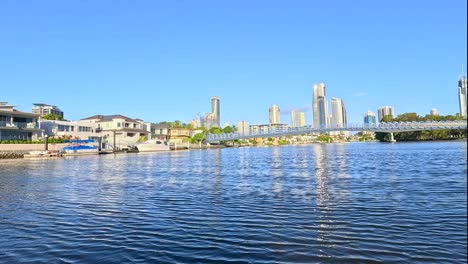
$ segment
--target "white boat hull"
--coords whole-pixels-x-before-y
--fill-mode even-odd
[[[170,150],[170,146],[165,142],[158,140],[150,140],[136,145],[136,149],[137,148],[139,152],[151,152],[164,151],[168,151]]]

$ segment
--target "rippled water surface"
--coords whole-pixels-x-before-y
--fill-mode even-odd
[[[432,143],[402,143],[392,144],[370,143],[327,144],[262,148],[234,148],[200,151],[185,151],[145,154],[108,155],[42,160],[0,160],[0,263],[125,263],[130,262],[153,263],[378,263],[465,263],[467,256],[467,142]]]

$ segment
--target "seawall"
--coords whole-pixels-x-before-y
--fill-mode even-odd
[[[44,144],[0,144],[0,159],[13,159],[24,158],[24,154],[26,154],[30,152],[31,151],[41,151],[45,150],[45,148]],[[48,144],[48,150],[53,151],[59,151],[62,147],[69,145],[64,143],[65,144]]]

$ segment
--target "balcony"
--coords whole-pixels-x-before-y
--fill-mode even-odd
[[[12,123],[4,121],[0,121],[0,128],[25,129],[38,129],[38,124],[34,122],[14,122]]]

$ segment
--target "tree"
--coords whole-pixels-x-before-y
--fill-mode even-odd
[[[221,128],[217,127],[213,127],[211,128],[207,131],[211,134],[218,134],[223,133],[223,130]]]
[[[384,117],[383,115],[381,122],[391,122],[393,121],[393,117],[390,115],[385,115]]]
[[[383,142],[387,140],[387,137],[388,133],[382,132],[376,132],[375,135],[375,139],[380,140],[378,141]]]
[[[399,115],[391,121],[401,122],[405,122],[420,121],[423,119],[415,113],[413,112],[409,113],[404,113]]]
[[[372,136],[369,134],[361,134],[360,138],[359,136],[359,141],[367,141],[372,140]]]
[[[194,135],[191,139],[192,143],[197,143],[206,139],[206,137],[204,133],[198,133]]]
[[[59,120],[63,121],[64,119],[64,118],[58,115],[54,114],[47,114],[43,116],[42,115],[42,119],[49,120]]]
[[[182,128],[183,127],[181,121],[179,120],[175,120],[173,123],[173,128]]]
[[[226,126],[223,130],[222,129],[223,133],[231,133],[236,132],[236,130],[235,126]]]
[[[330,136],[326,134],[324,134],[320,135],[317,139],[319,140],[317,141],[324,142],[333,142],[333,138]]]
[[[249,139],[249,142],[254,145],[257,145],[258,143],[259,142],[255,139]]]

